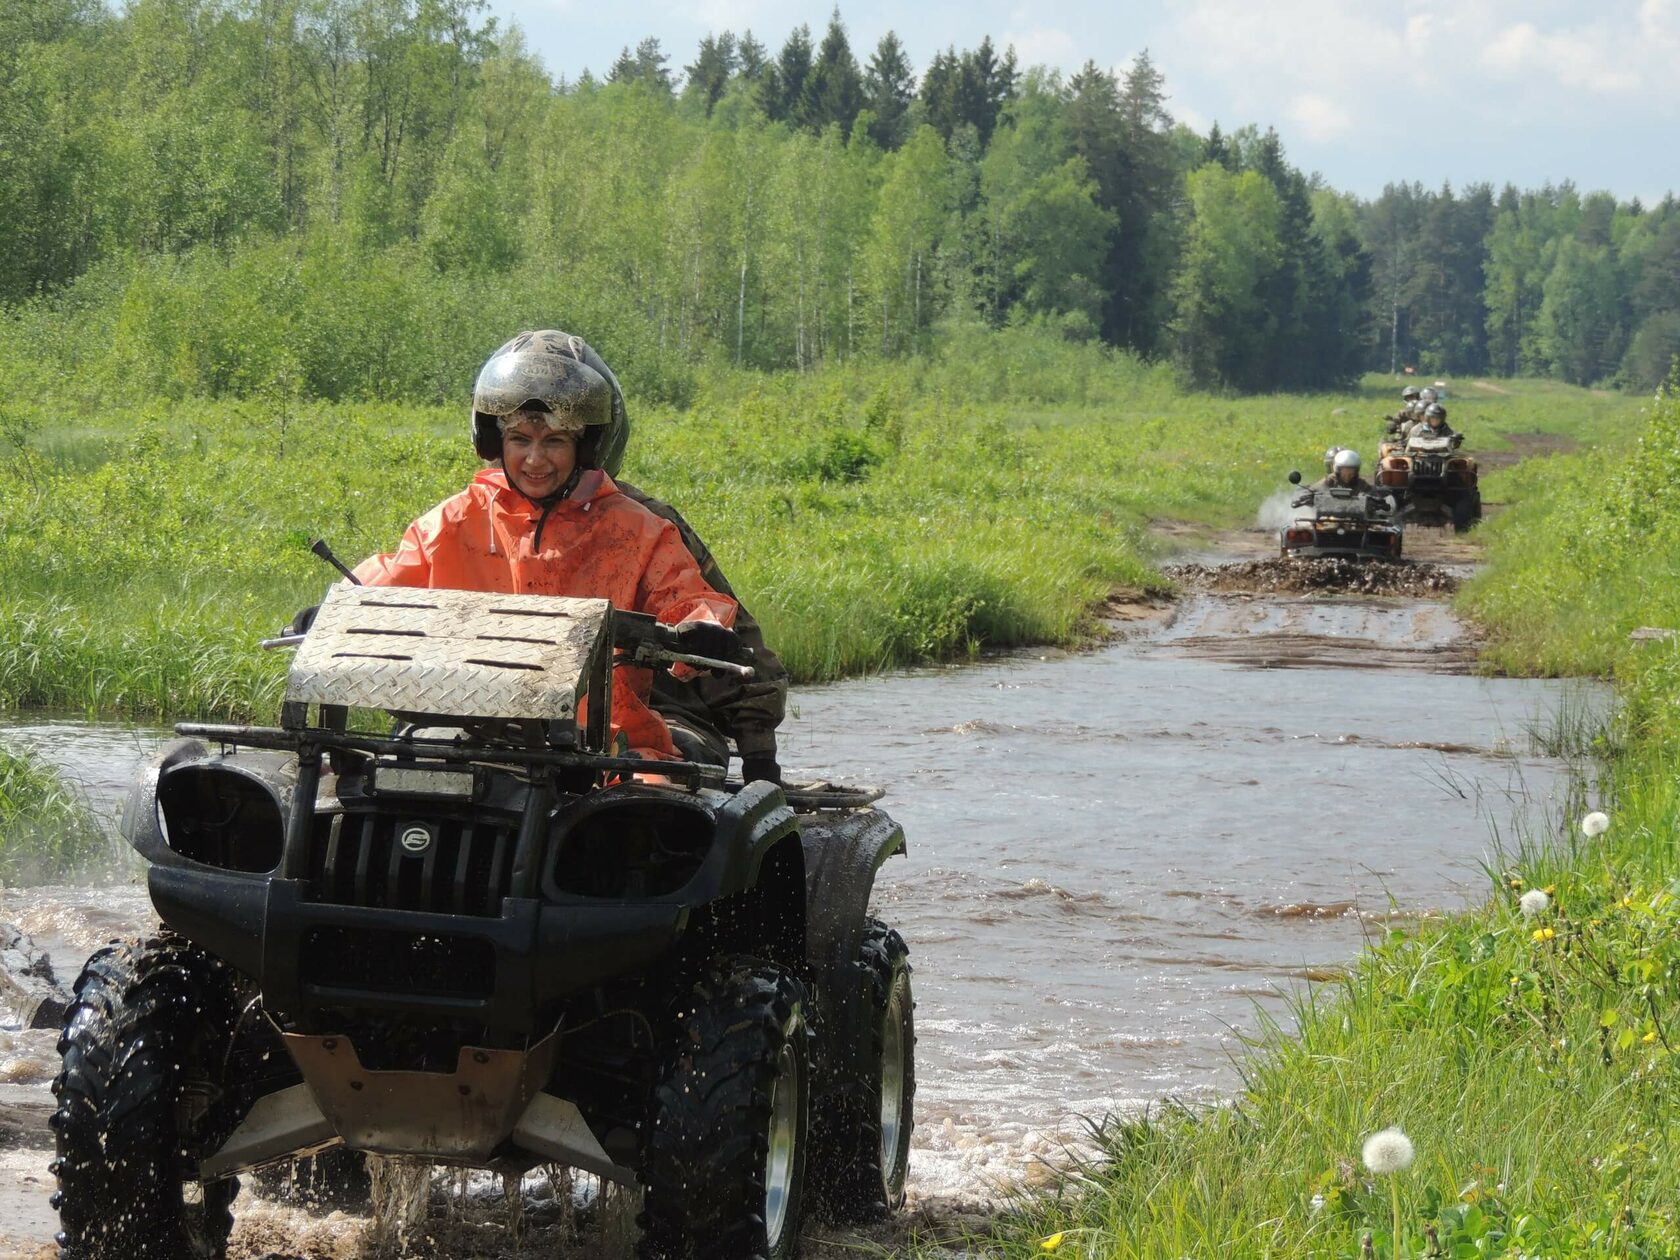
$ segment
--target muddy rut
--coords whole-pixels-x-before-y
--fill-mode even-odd
[[[785,734],[783,763],[803,773],[883,783],[912,848],[884,870],[877,910],[904,931],[917,968],[919,1085],[910,1210],[888,1230],[864,1237],[810,1227],[807,1254],[830,1255],[922,1236],[958,1239],[1017,1187],[1046,1184],[1085,1135],[1084,1121],[1163,1100],[1218,1100],[1239,1085],[1232,1061],[1261,1009],[1287,1019],[1287,994],[1341,974],[1371,932],[1399,919],[1449,912],[1481,894],[1489,837],[1554,822],[1564,773],[1535,739],[1561,707],[1597,701],[1569,684],[1474,677],[1475,644],[1438,589],[1390,595],[1282,588],[1225,568],[1268,559],[1272,536],[1252,531],[1211,537],[1164,525],[1171,562],[1202,567],[1175,604],[1116,603],[1117,641],[1094,653],[1032,652],[803,690]],[[493,1178],[438,1176],[420,1187],[401,1238],[381,1233],[365,1209],[313,1210],[241,1193],[233,1254],[244,1257],[491,1256],[628,1255],[630,1203],[601,1200],[591,1183],[536,1174],[507,1197]],[[0,1038],[0,1255],[51,1255],[48,1109],[55,1034],[14,1029]],[[144,927],[150,911],[132,874],[100,887],[17,889],[0,894],[0,916],[44,942],[63,976],[105,938]],[[58,760],[105,812],[162,732],[37,721],[0,730],[0,739]],[[1415,530],[1407,546],[1448,578],[1464,577],[1475,556],[1469,541]]]

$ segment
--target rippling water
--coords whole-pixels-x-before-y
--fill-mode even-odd
[[[973,1191],[1018,1177],[1089,1117],[1165,1098],[1212,1099],[1236,1085],[1231,1059],[1261,1006],[1286,1017],[1282,995],[1351,961],[1372,925],[1385,917],[1457,909],[1486,889],[1480,866],[1495,835],[1555,826],[1562,767],[1533,753],[1528,732],[1564,701],[1565,684],[1441,675],[1410,668],[1312,668],[1310,659],[1278,671],[1174,652],[1173,643],[1209,634],[1206,615],[1198,628],[1089,654],[1022,657],[802,689],[784,735],[784,763],[792,772],[883,784],[911,848],[884,869],[877,909],[904,931],[917,969],[920,1092],[913,1175],[920,1192]],[[133,930],[149,916],[143,890],[131,880],[108,887],[7,890],[0,911],[46,942],[64,971],[109,935]],[[69,723],[0,727],[0,741],[31,748],[67,770],[108,817],[161,733]],[[1366,615],[1376,635],[1411,651],[1447,641],[1442,608]],[[53,1034],[11,1033],[0,1044],[0,1078],[28,1087],[50,1068]],[[1220,609],[1212,622],[1260,636],[1301,616],[1263,605]]]

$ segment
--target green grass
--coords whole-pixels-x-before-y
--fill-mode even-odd
[[[10,884],[58,882],[87,875],[110,859],[112,847],[83,800],[52,770],[32,758],[0,747],[0,881]]]
[[[1091,632],[1090,609],[1114,588],[1160,588],[1145,530],[1150,518],[1171,517],[1217,525],[1244,524],[1292,466],[1309,470],[1330,441],[1370,445],[1397,390],[1382,377],[1347,395],[1231,399],[1181,393],[1166,370],[1029,329],[994,334],[954,329],[929,359],[799,375],[701,374],[689,407],[637,406],[627,477],[679,505],[719,555],[798,681],[822,680],[914,662],[965,657],[984,646],[1077,641]],[[348,560],[393,547],[407,521],[466,482],[473,470],[461,407],[285,403],[255,399],[166,403],[84,412],[76,430],[36,422],[23,447],[0,455],[0,707],[45,707],[136,716],[271,717],[286,663],[255,643],[321,594],[332,575],[306,549],[321,534]],[[1454,419],[1482,435],[1571,425],[1590,395],[1583,391],[1520,389],[1458,403]]]
[[[1492,866],[1488,902],[1477,911],[1397,932],[1366,953],[1349,979],[1300,999],[1293,1029],[1269,1026],[1243,1063],[1244,1089],[1229,1107],[1196,1112],[1171,1109],[1110,1123],[1100,1132],[1104,1155],[1052,1195],[1029,1199],[1000,1223],[988,1251],[1003,1257],[1055,1254],[1120,1260],[1190,1256],[1359,1257],[1367,1233],[1378,1257],[1675,1257],[1680,1249],[1680,809],[1680,643],[1629,641],[1630,626],[1680,627],[1673,568],[1680,553],[1680,399],[1669,399],[1628,427],[1617,415],[1604,444],[1507,473],[1515,505],[1488,528],[1489,570],[1463,594],[1464,607],[1484,621],[1494,663],[1519,672],[1607,672],[1618,680],[1619,709],[1595,732],[1577,712],[1566,713],[1550,747],[1576,761],[1573,799]],[[1361,1143],[1375,1130],[1399,1125],[1415,1142],[1417,1162],[1389,1183],[1361,1167]],[[1607,809],[1612,825],[1601,839],[1583,835],[1579,821],[1592,807]],[[1522,893],[1546,890],[1551,905],[1533,918],[1520,913]],[[1401,1237],[1390,1227],[1392,1190],[1401,1201]]]

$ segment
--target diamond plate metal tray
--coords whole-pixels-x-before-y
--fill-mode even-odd
[[[393,587],[339,586],[330,592],[292,663],[285,696],[289,702],[448,715],[454,717],[573,721],[592,680],[606,683],[611,645],[611,606],[607,600]]]

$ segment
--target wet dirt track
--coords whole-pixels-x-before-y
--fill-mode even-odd
[[[1215,1100],[1238,1083],[1231,1063],[1260,1008],[1287,1018],[1286,993],[1338,974],[1386,919],[1449,911],[1480,895],[1488,841],[1526,821],[1549,826],[1562,768],[1535,753],[1530,734],[1571,692],[1568,684],[1469,677],[1475,648],[1441,600],[1196,590],[1171,609],[1133,608],[1129,639],[1096,652],[1027,654],[960,668],[918,671],[800,691],[785,737],[784,764],[818,776],[884,783],[912,850],[886,867],[877,909],[905,932],[917,967],[920,1096],[912,1166],[914,1213],[875,1242],[890,1243],[911,1229],[957,1230],[1008,1188],[1044,1182],[1059,1152],[1082,1137],[1082,1120],[1168,1098]],[[1,1233],[0,1254],[51,1254],[45,1118],[54,1034],[0,1032]],[[102,940],[146,920],[141,889],[8,890],[0,914],[39,936],[65,971]],[[464,1208],[433,1205],[445,1237],[415,1246],[415,1255],[628,1254],[593,1231],[583,1248],[562,1247],[533,1187],[524,1249],[515,1250],[499,1195],[487,1184]],[[348,1258],[372,1253],[364,1217],[318,1217],[242,1197],[236,1254]],[[108,729],[35,726],[0,733],[70,766],[107,805],[154,737]],[[1270,548],[1267,537],[1239,533],[1186,553],[1185,561],[1254,559]],[[1449,535],[1437,541],[1436,563],[1461,567],[1471,549]],[[866,1240],[816,1231],[814,1253],[835,1254]]]

